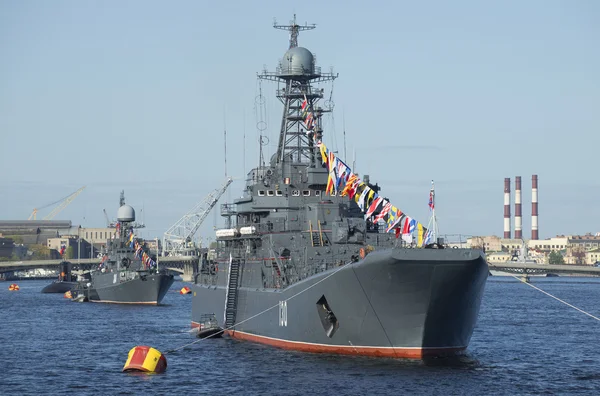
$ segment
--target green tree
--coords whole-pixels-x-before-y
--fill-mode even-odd
[[[6,238],[9,238],[13,240],[14,244],[19,245],[19,244],[23,244],[23,237],[18,235],[7,235]]]
[[[50,249],[44,245],[38,244],[34,244],[29,246],[29,250],[33,251],[32,259],[46,259],[50,258]]]
[[[563,256],[559,252],[553,251],[549,254],[548,260],[549,264],[564,264],[564,260]]]

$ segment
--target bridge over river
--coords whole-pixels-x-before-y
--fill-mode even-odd
[[[180,273],[185,281],[191,281],[195,272],[197,272],[199,256],[173,256],[171,257],[159,257],[157,261],[160,268],[169,270]],[[20,261],[0,262],[0,274],[4,274],[8,280],[13,272],[39,268],[48,269],[59,269],[59,265],[63,260],[57,259],[55,260],[36,260]],[[70,260],[75,270],[90,270],[97,267],[100,263],[100,259],[96,258],[92,259],[76,259]]]
[[[488,263],[489,269],[523,276],[545,274],[560,274],[576,276],[578,275],[587,276],[600,276],[600,267],[569,265],[559,265],[528,263],[509,262],[499,263]],[[172,256],[170,257],[159,257],[158,263],[159,267],[181,273],[185,281],[191,281],[194,275],[198,270],[198,256]],[[29,261],[22,261],[0,262],[0,273],[8,273],[36,268],[54,269],[58,270],[61,260],[31,260]],[[99,259],[76,259],[71,261],[76,269],[83,270],[89,270],[96,267],[99,263]]]
[[[517,275],[523,275],[526,279],[528,275],[551,274],[561,275],[582,276],[600,276],[600,268],[592,266],[566,265],[539,264],[535,263],[521,263],[508,261],[501,263],[487,263],[490,270],[500,271]]]

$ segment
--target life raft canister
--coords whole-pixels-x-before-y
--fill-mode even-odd
[[[366,252],[364,248],[360,248],[359,253],[361,259],[364,259],[366,255]]]
[[[17,291],[21,288],[18,285],[13,283],[14,284],[10,284],[8,290],[11,291]]]
[[[148,346],[136,346],[129,351],[128,358],[122,370],[124,372],[134,372],[157,373],[161,373],[165,371],[167,367],[167,361],[164,355],[160,351]]]

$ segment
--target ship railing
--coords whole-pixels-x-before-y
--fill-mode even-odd
[[[303,99],[305,94],[302,92],[292,92],[288,95],[286,90],[287,89],[283,88],[277,90],[276,93],[278,97],[281,97],[286,95],[292,98],[301,99]],[[322,88],[313,88],[309,94],[305,96],[309,97],[322,99],[324,96],[325,90]]]
[[[221,216],[232,216],[237,214],[236,204],[226,203],[225,204],[221,204],[220,207]]]
[[[276,75],[281,76],[288,76],[292,75],[297,76],[321,76],[321,66],[312,66],[312,70],[308,69],[308,70],[301,66],[296,66],[290,65],[286,63],[280,63],[276,69]]]
[[[285,275],[287,279],[287,284],[293,284],[314,275],[339,267],[348,263],[348,260],[338,259],[334,259],[332,260],[326,260],[316,263],[311,263],[307,264],[301,263],[296,263],[292,266],[286,266],[286,271]],[[273,268],[270,274],[265,276],[265,287],[270,288],[284,288],[284,283],[280,274],[278,274],[274,266],[268,264],[266,268]]]
[[[440,234],[437,238],[443,238],[443,245],[451,247],[466,248],[468,247],[468,239],[472,238],[472,235],[464,234]]]

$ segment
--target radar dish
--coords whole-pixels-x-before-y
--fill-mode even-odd
[[[315,67],[314,56],[309,50],[303,47],[295,47],[288,50],[284,55],[280,63],[280,71],[282,75],[310,75],[314,73]]]
[[[117,220],[123,222],[131,222],[135,221],[135,211],[133,207],[129,205],[126,204],[121,206],[118,210],[117,215]]]

